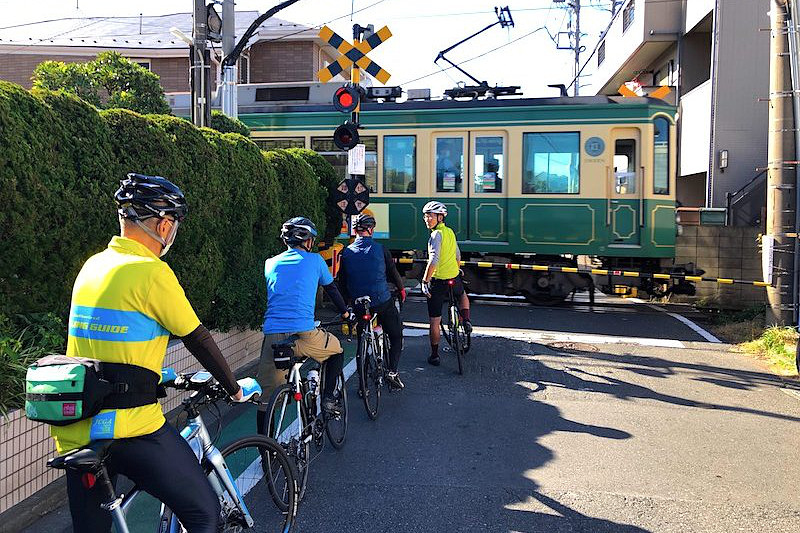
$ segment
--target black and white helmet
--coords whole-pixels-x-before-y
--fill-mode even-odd
[[[158,176],[151,176],[134,173],[129,173],[124,179],[120,180],[120,186],[115,193],[114,198],[117,204],[119,216],[125,219],[139,221],[154,217],[163,218],[168,215],[179,221],[183,220],[188,212],[188,206],[184,195],[180,188],[165,178]]]
[[[357,215],[354,221],[354,228],[357,230],[368,230],[374,228],[376,224],[375,218],[371,215],[364,213]]]
[[[296,246],[310,239],[317,237],[318,233],[316,227],[312,221],[305,217],[295,217],[288,220],[282,225],[280,237],[287,246]]]
[[[423,209],[423,213],[431,213],[438,214],[447,215],[447,210],[446,206],[442,203],[437,201],[431,201],[426,203]]]

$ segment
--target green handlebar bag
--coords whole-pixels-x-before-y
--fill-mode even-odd
[[[102,410],[105,398],[114,392],[114,384],[101,378],[101,361],[92,359],[80,358],[53,354],[38,360],[28,368],[26,376],[26,393],[25,410],[28,419],[58,426],[68,425],[80,420],[95,416]]]

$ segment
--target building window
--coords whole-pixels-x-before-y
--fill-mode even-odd
[[[331,137],[311,137],[311,149],[323,156],[334,168],[339,178],[344,179],[348,177],[348,157],[347,152],[342,150],[335,146]],[[360,143],[365,145],[365,183],[372,194],[377,192],[377,136],[360,137]]]
[[[259,148],[266,151],[278,149],[297,148],[305,148],[305,139],[302,137],[297,137],[295,138],[270,138],[266,139],[262,138],[252,139]]]
[[[605,40],[603,40],[600,44],[598,48],[598,66],[599,66],[604,62],[605,58]]]
[[[629,4],[624,8],[623,15],[623,33],[627,30],[634,20],[635,12],[635,0],[630,0]]]
[[[460,137],[442,137],[436,139],[436,191],[441,192],[460,193],[463,191],[464,169],[463,161],[464,151],[464,138]]]
[[[669,123],[667,119],[661,117],[654,119],[654,154],[653,177],[653,193],[664,195],[669,194]]]
[[[383,157],[383,165],[384,193],[416,193],[416,136],[384,136],[383,141],[384,152]]]
[[[239,60],[238,71],[238,83],[245,84],[249,83],[249,57],[242,56]]]
[[[522,193],[527,194],[578,194],[580,190],[579,168],[580,160],[579,146],[580,142],[578,132],[566,132],[562,133],[523,133],[523,178]]]
[[[148,70],[152,70],[151,67],[151,60],[147,59],[145,59],[131,58],[130,61]]]

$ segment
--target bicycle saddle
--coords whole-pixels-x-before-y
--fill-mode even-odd
[[[371,302],[371,298],[367,295],[359,298],[355,299],[354,304],[358,306],[362,306],[366,304],[370,304]]]
[[[287,348],[293,348],[295,343],[300,338],[298,335],[294,334],[279,342],[272,344],[272,348],[276,350]]]
[[[86,446],[62,456],[57,457],[48,461],[47,466],[59,469],[69,469],[82,472],[86,471],[93,472],[99,470],[101,461],[105,456],[109,447],[114,441],[110,439],[105,439],[92,442]]]

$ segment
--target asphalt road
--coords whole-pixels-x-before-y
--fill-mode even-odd
[[[346,447],[339,452],[329,447],[311,465],[309,488],[299,510],[299,532],[465,531],[532,532],[663,532],[800,531],[800,423],[800,383],[781,381],[744,356],[729,352],[725,345],[708,343],[695,331],[662,311],[629,301],[604,299],[594,310],[584,305],[545,308],[476,304],[472,311],[475,337],[463,377],[457,374],[455,360],[445,352],[442,367],[427,366],[428,340],[413,324],[424,324],[426,316],[422,301],[409,302],[403,312],[409,329],[400,370],[407,387],[400,393],[384,394],[378,421],[369,421],[351,383],[350,422]],[[63,531],[67,515],[62,509],[26,531]]]

